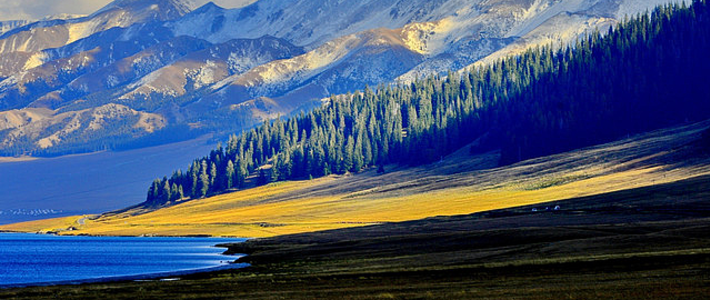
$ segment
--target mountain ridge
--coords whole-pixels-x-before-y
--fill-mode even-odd
[[[6,53],[0,59],[0,109],[22,109],[32,107],[47,107],[61,112],[114,102],[150,113],[175,112],[181,118],[169,118],[169,126],[180,126],[188,122],[211,131],[221,131],[220,121],[210,117],[209,110],[216,110],[235,118],[246,127],[269,118],[293,113],[292,108],[313,106],[329,95],[350,92],[381,83],[404,82],[449,70],[465,69],[482,61],[492,61],[511,53],[519,53],[532,46],[567,43],[596,29],[604,30],[618,22],[620,13],[638,13],[666,0],[643,1],[629,0],[602,1],[598,0],[545,0],[465,1],[460,0],[331,2],[322,0],[297,0],[289,1],[261,0],[238,9],[224,9],[211,2],[196,8],[191,1],[164,0],[136,1],[117,1],[86,17],[75,19],[36,22],[7,32],[0,37],[0,52]],[[232,51],[236,59],[245,62],[238,73],[222,67],[214,68],[204,59],[200,70],[178,66],[201,48],[195,44],[189,53],[169,50],[157,54],[178,55],[172,59],[156,61],[154,65],[120,81],[111,74],[96,74],[97,70],[110,67],[123,59],[136,55],[157,44],[166,43],[181,36],[189,36],[206,42],[205,48],[221,46],[223,52]],[[279,53],[263,56],[269,47],[244,52],[228,41],[249,39],[254,43],[268,36],[281,39],[280,44],[290,43]],[[37,148],[28,144],[23,150],[0,150],[5,155],[31,155]],[[242,103],[255,103],[262,100],[272,104],[259,109],[234,108]],[[224,57],[210,62],[223,67]],[[185,73],[182,79],[175,78],[174,72]],[[154,72],[165,67],[172,72]],[[10,142],[0,131],[0,140]],[[91,138],[92,142],[104,143],[101,139]],[[194,83],[187,89],[185,80]],[[151,84],[163,82],[158,89]],[[86,80],[100,83],[88,85]]]

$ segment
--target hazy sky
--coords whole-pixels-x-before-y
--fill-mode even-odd
[[[46,16],[65,13],[74,14],[89,14],[111,2],[113,0],[0,0],[0,20],[34,19],[40,19]],[[242,6],[246,2],[255,2],[252,0],[212,0],[218,5],[229,8]],[[193,0],[200,5],[209,2],[209,0]]]

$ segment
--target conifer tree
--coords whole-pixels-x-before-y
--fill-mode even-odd
[[[229,160],[227,164],[225,172],[226,176],[226,189],[230,189],[234,187],[235,169],[232,160]]]
[[[217,170],[216,163],[214,162],[212,162],[210,166],[210,171],[209,175],[210,181],[210,189],[218,189],[220,188],[218,184],[219,183],[217,180]]]
[[[207,171],[208,167],[207,168],[207,163],[204,159],[201,164],[199,179],[199,198],[205,197],[207,194],[210,188],[210,178]]]
[[[182,192],[178,185],[175,183],[173,183],[171,187],[170,197],[170,201],[175,201],[179,200],[183,198]]]
[[[169,183],[166,178],[163,181],[162,189],[160,197],[160,202],[161,204],[169,202],[171,199],[171,188]]]

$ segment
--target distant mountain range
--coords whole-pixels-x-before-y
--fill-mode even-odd
[[[383,83],[404,82],[418,77],[464,69],[475,63],[488,61],[538,45],[568,43],[596,29],[604,31],[627,15],[642,13],[668,0],[374,0],[350,1],[318,0],[260,0],[242,8],[225,9],[211,3],[198,7],[185,0],[117,0],[89,16],[0,23],[0,155],[52,155],[141,146],[188,138],[205,133],[226,134],[246,128],[260,121],[318,105],[321,98]]]

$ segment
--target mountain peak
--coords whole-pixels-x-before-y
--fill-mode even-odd
[[[202,14],[209,13],[215,11],[222,11],[225,9],[210,1],[201,6],[200,7],[193,10],[192,13],[197,14]]]
[[[94,16],[117,10],[122,11],[128,11],[138,16],[148,17],[152,16],[159,20],[168,20],[178,18],[192,11],[196,6],[192,0],[115,0],[93,14]]]

